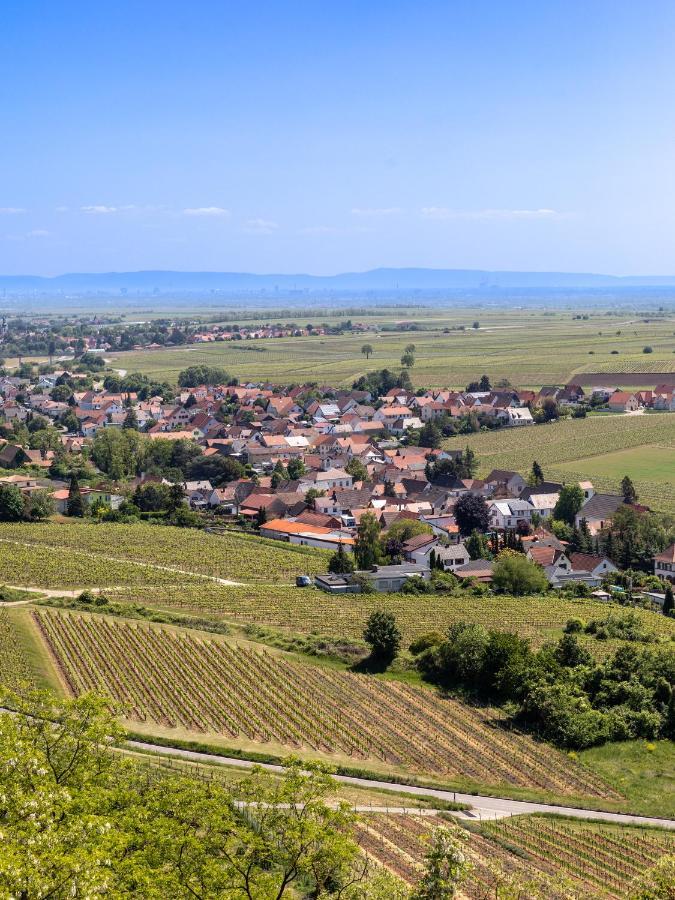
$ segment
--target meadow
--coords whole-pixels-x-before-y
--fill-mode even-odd
[[[472,707],[429,690],[394,681],[296,662],[281,654],[189,632],[91,615],[39,610],[32,614],[58,665],[70,693],[77,695],[88,690],[103,690],[122,706],[128,720],[199,734],[224,735],[228,740],[305,751],[408,770],[428,775],[467,779],[476,783],[537,789],[551,793],[617,799],[617,795],[584,767],[549,746],[545,750],[531,738],[505,728],[503,715],[494,709]]]
[[[110,364],[115,368],[143,372],[163,380],[175,381],[180,370],[194,364],[220,365],[238,379],[282,383],[313,381],[334,386],[348,386],[361,375],[376,368],[401,369],[400,359],[407,344],[415,343],[416,361],[410,375],[415,386],[462,388],[485,373],[495,382],[505,378],[518,387],[537,387],[550,383],[562,383],[588,372],[606,371],[608,380],[620,382],[620,374],[646,371],[650,373],[675,372],[675,319],[666,317],[649,320],[594,313],[587,319],[576,319],[572,310],[558,313],[516,309],[511,310],[459,308],[427,315],[427,311],[412,312],[407,321],[414,321],[419,331],[403,330],[393,316],[376,319],[365,317],[363,322],[382,326],[379,332],[212,343],[166,349],[110,354]],[[360,351],[364,343],[372,344],[374,352],[369,361]],[[653,386],[654,379],[645,373],[645,386]],[[642,352],[647,344],[653,348],[648,357]]]
[[[636,882],[665,856],[675,851],[675,838],[670,833],[653,829],[578,822],[550,816],[517,816],[477,826],[468,826],[467,841],[464,848],[471,868],[467,881],[461,886],[460,895],[465,898],[545,896],[552,898],[584,897],[615,898],[631,896]],[[374,860],[410,885],[414,885],[419,878],[432,829],[443,822],[434,817],[411,814],[367,815],[359,825],[359,840],[364,851]]]

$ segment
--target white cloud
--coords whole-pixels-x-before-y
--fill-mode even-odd
[[[213,206],[208,207],[187,208],[182,211],[184,215],[196,217],[228,217],[230,214],[229,210],[221,207]]]
[[[247,233],[256,234],[271,234],[279,229],[279,225],[276,221],[259,218],[254,218],[246,221],[244,228]]]
[[[385,217],[400,214],[402,210],[398,207],[376,208],[362,208],[356,207],[351,209],[351,214],[356,216],[365,217]]]
[[[21,214],[27,212],[27,210],[23,208],[15,207],[0,207],[0,214],[6,214],[10,215],[17,214]]]
[[[35,229],[27,232],[27,237],[31,238],[35,238],[46,237],[50,235],[49,231],[45,229]]]
[[[90,214],[111,214],[117,212],[118,208],[113,206],[99,205],[88,205],[79,207],[81,211]]]
[[[433,220],[449,220],[458,219],[481,220],[535,220],[559,218],[561,214],[555,210],[546,208],[532,209],[494,209],[472,210],[461,210],[444,207],[423,207],[420,211],[422,217]]]

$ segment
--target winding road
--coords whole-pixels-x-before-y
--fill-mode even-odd
[[[477,821],[503,818],[515,815],[537,813],[559,814],[581,819],[601,820],[618,824],[656,826],[675,831],[675,820],[570,807],[484,796],[349,776],[335,775],[335,779],[340,782],[366,788],[394,791],[416,797],[430,797],[469,805],[472,809],[452,813],[457,817]],[[247,769],[259,764],[265,770],[277,772],[284,771],[281,765],[255,763],[250,761],[170,747],[166,747],[140,741],[130,740],[125,743],[130,749],[178,758],[195,762],[220,764]],[[405,808],[392,806],[386,808],[391,812]]]

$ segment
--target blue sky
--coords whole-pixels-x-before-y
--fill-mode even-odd
[[[675,274],[675,4],[661,0],[640,4],[618,0],[423,2],[207,2],[3,0],[0,33],[0,273],[49,273],[156,268],[327,273],[383,266],[467,267],[656,274]]]

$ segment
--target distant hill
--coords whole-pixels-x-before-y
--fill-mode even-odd
[[[367,271],[321,276],[302,274],[262,274],[227,272],[148,271],[97,273],[73,273],[50,277],[30,276],[0,276],[0,289],[12,294],[111,293],[129,292],[145,294],[175,292],[203,293],[249,291],[280,292],[307,291],[332,292],[349,291],[422,291],[496,289],[601,289],[665,287],[675,287],[675,276],[637,276],[625,277],[588,273],[542,272],[412,268],[380,268]]]

